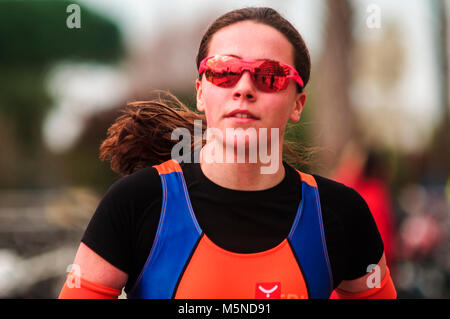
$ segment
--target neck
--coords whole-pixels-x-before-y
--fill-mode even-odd
[[[285,175],[284,165],[282,163],[282,155],[281,151],[270,157],[269,163],[262,163],[259,159],[255,162],[250,161],[247,156],[242,164],[236,160],[230,161],[220,161],[214,160],[214,155],[207,151],[208,147],[204,147],[201,152],[200,159],[200,163],[202,171],[206,177],[216,184],[223,187],[236,190],[245,190],[252,191],[268,189],[280,183],[283,179]]]

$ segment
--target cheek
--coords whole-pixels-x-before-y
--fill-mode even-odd
[[[214,92],[209,91],[208,93],[204,95],[204,98],[205,116],[208,126],[215,126],[215,124],[220,116],[220,107],[221,103],[218,96],[213,93]]]
[[[268,119],[274,124],[276,123],[278,128],[286,125],[290,117],[291,112],[293,108],[294,101],[286,95],[284,98],[282,97],[276,99],[272,99],[267,105],[266,109],[266,113],[272,115]]]
[[[209,120],[219,119],[222,113],[222,108],[226,103],[228,98],[228,94],[227,90],[222,88],[218,88],[213,85],[209,83],[205,83],[203,87],[203,98],[205,110],[205,115],[208,121]]]

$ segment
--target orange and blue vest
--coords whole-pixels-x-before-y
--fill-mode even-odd
[[[198,224],[191,203],[181,167],[174,159],[155,166],[160,176],[162,185],[162,205],[160,218],[153,245],[147,260],[135,285],[128,294],[128,298],[163,299],[175,298],[188,299],[262,299],[281,298],[292,299],[319,298],[328,299],[333,289],[333,282],[324,233],[318,188],[314,176],[298,171],[301,180],[302,198],[289,234],[282,242],[272,249],[255,253],[238,253],[225,250],[211,241]]]

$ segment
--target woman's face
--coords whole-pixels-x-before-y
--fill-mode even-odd
[[[254,127],[258,133],[260,128],[267,128],[268,139],[270,139],[270,128],[278,128],[280,135],[279,139],[281,143],[287,121],[298,121],[306,99],[305,93],[297,93],[295,81],[291,80],[287,89],[272,93],[260,91],[256,88],[248,72],[244,72],[238,83],[234,87],[224,88],[216,86],[203,77],[196,82],[197,94],[197,109],[201,112],[205,112],[208,128],[215,128],[220,130],[225,138],[225,128],[246,128]],[[246,60],[267,59],[274,60],[294,66],[293,46],[285,36],[273,27],[251,21],[242,21],[221,29],[214,34],[210,42],[207,56],[220,55],[231,55]],[[236,110],[246,110],[256,117],[256,119],[242,118],[227,115]]]

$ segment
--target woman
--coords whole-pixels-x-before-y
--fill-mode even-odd
[[[396,293],[386,265],[381,238],[366,203],[355,191],[331,180],[297,171],[284,161],[284,131],[288,121],[298,122],[307,97],[303,90],[309,79],[310,65],[309,53],[298,31],[275,11],[269,8],[246,8],[230,12],[218,18],[209,28],[202,39],[197,58],[199,77],[196,82],[198,111],[204,113],[204,117],[184,109],[176,111],[156,101],[135,103],[110,129],[108,138],[101,147],[101,157],[110,160],[113,169],[126,176],[112,186],[99,205],[84,235],[74,262],[81,271],[76,288],[71,288],[74,278],[70,275],[59,298],[116,298],[123,287],[130,298],[328,298],[334,288],[340,298],[396,298]],[[195,119],[206,119],[207,141],[200,154],[200,163],[179,163],[169,157],[174,143],[169,137],[174,129],[183,126],[192,132]],[[267,146],[272,169],[263,173],[267,157],[250,158],[255,141],[249,132],[255,132],[258,150]],[[240,146],[247,150],[244,160],[238,159]],[[216,160],[221,152],[225,161]],[[232,129],[233,135],[227,136],[227,130]]]

